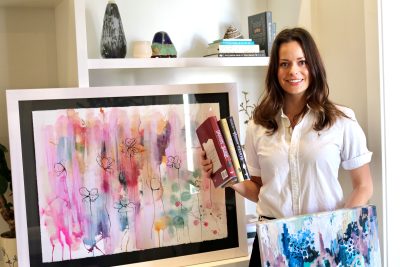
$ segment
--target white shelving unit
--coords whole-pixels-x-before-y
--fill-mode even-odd
[[[75,18],[75,27],[76,35],[78,79],[79,87],[87,87],[91,86],[91,72],[99,70],[111,70],[115,71],[119,69],[133,69],[145,69],[149,70],[154,69],[183,68],[203,68],[226,67],[267,67],[269,62],[269,57],[247,57],[237,58],[193,57],[184,57],[170,58],[151,58],[145,59],[133,58],[129,58],[129,49],[127,58],[119,59],[112,59],[90,58],[88,51],[88,46],[87,23],[86,17],[87,13],[85,2],[84,0],[74,0]],[[122,9],[120,4],[120,13]]]
[[[139,58],[117,59],[88,59],[88,70],[103,69],[124,69],[126,68],[131,69],[144,68],[142,69],[151,68],[183,68],[202,67],[206,68],[213,67],[242,67],[267,66],[269,61],[269,57],[246,57],[240,58],[228,57],[224,58],[206,57],[200,57],[196,58],[148,58],[143,59]]]
[[[59,87],[70,87],[74,86],[87,87],[91,86],[91,72],[99,70],[105,70],[132,69],[133,73],[137,69],[145,69],[192,68],[239,67],[268,67],[269,58],[263,57],[227,58],[187,57],[170,58],[144,59],[131,58],[117,59],[110,59],[92,58],[88,56],[87,13],[85,0],[0,0],[0,8],[16,8],[21,10],[29,8],[48,10],[54,13],[55,23],[55,34],[57,49],[57,54],[55,55],[57,63],[57,81]],[[107,1],[103,1],[104,6]]]

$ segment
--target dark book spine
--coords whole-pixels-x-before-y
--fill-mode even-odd
[[[242,171],[243,177],[245,180],[250,179],[250,176],[246,162],[244,153],[241,146],[238,133],[236,129],[234,121],[232,116],[230,116],[226,118],[229,129],[231,133],[233,143],[235,147],[240,166]]]
[[[259,52],[255,53],[218,53],[218,57],[264,57],[267,55],[263,52]]]
[[[267,36],[267,50],[266,52],[269,57],[271,54],[272,45],[273,41],[273,31],[272,12],[270,11],[266,11],[266,16]]]

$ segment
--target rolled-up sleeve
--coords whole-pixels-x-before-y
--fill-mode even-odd
[[[361,127],[358,123],[354,116],[353,118],[349,119],[345,119],[343,131],[343,145],[341,153],[342,167],[346,170],[350,170],[355,169],[364,165],[370,162],[372,157],[372,153],[368,150],[366,141],[366,137]]]

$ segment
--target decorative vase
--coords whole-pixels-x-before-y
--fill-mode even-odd
[[[163,31],[158,31],[160,32],[156,32],[153,38],[152,45],[151,44],[152,52],[152,58],[176,58],[177,56],[177,52],[174,45],[171,40],[171,39],[167,33]]]
[[[100,48],[101,56],[104,58],[125,58],[127,51],[127,46],[125,36],[121,19],[118,7],[114,0],[109,0],[107,4],[104,17]]]
[[[0,235],[0,259],[1,257],[0,263],[0,267],[18,267],[17,254],[16,238],[14,238],[6,237],[5,233],[4,233]]]
[[[150,58],[152,55],[151,43],[148,41],[135,41],[137,42],[133,42],[133,57],[136,58]]]

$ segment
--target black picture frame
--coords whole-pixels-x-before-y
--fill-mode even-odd
[[[225,196],[228,236],[222,239],[164,247],[85,258],[43,263],[42,259],[38,197],[32,112],[46,110],[107,107],[120,107],[183,104],[183,95],[189,100],[189,104],[200,103],[218,103],[221,117],[233,116],[237,121],[237,92],[235,84],[198,84],[196,85],[169,85],[81,88],[18,90],[7,90],[7,97],[10,132],[18,132],[19,134],[10,134],[11,160],[13,166],[20,166],[13,168],[14,200],[16,215],[19,265],[24,266],[75,266],[112,266],[130,264],[134,266],[145,266],[150,263],[167,264],[175,264],[172,266],[183,266],[210,261],[243,256],[247,255],[247,246],[244,222],[244,208],[243,199],[235,195],[234,191],[228,188],[225,192]]]

